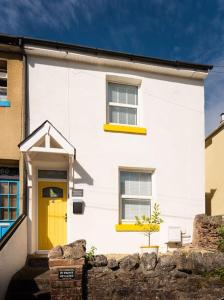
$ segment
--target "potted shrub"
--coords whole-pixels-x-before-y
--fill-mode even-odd
[[[136,225],[139,225],[143,227],[144,229],[144,233],[148,238],[148,245],[146,246],[141,246],[141,252],[144,253],[146,252],[149,253],[155,252],[157,255],[158,253],[159,246],[151,245],[151,234],[159,231],[160,227],[159,225],[164,222],[160,216],[160,211],[159,204],[155,203],[153,207],[153,209],[151,217],[144,215],[140,218],[137,216],[135,216],[136,221]]]

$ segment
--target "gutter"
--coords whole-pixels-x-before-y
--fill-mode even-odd
[[[46,47],[53,48],[56,50],[73,51],[77,53],[83,54],[87,54],[95,56],[103,56],[111,58],[120,59],[124,59],[133,62],[137,62],[151,64],[155,64],[163,66],[168,66],[170,67],[188,69],[186,70],[202,71],[206,72],[214,67],[212,65],[200,64],[181,61],[175,60],[169,60],[132,54],[121,52],[102,49],[84,46],[65,43],[48,40],[37,39],[28,37],[7,35],[0,34],[0,43],[14,46],[18,46],[21,39],[23,44],[29,44],[33,46]]]

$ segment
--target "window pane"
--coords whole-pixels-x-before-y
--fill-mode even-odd
[[[0,87],[7,87],[7,79],[5,78],[0,78]]]
[[[9,188],[10,191],[8,192],[11,194],[17,194],[17,183],[13,182],[10,182],[9,185],[10,185]]]
[[[138,104],[137,101],[137,94],[138,88],[133,86],[128,86],[126,87],[127,93],[127,104],[133,105],[137,105]]]
[[[9,201],[10,199],[9,206],[12,207],[16,207],[17,201],[17,197],[15,196],[10,196]]]
[[[56,187],[45,187],[47,188],[43,188],[42,193],[42,197],[53,198],[63,198],[63,189]]]
[[[135,172],[121,172],[120,174],[121,190],[121,194],[124,195],[132,195],[149,196],[152,194],[152,190],[151,173]]]
[[[2,196],[1,194],[0,199],[0,207],[8,207],[8,196]]]
[[[8,182],[0,182],[0,194],[8,194],[9,190],[8,189]]]
[[[124,104],[128,103],[127,102],[127,96],[126,87],[123,85],[118,85],[118,102]]]
[[[108,101],[111,102],[113,102],[125,104],[137,105],[137,99],[138,91],[138,87],[129,85],[119,84],[109,83],[108,86],[109,91],[108,95],[109,97]]]
[[[135,220],[135,216],[141,217],[143,215],[150,216],[150,202],[149,200],[133,199],[123,199],[122,202],[122,219],[133,220]]]
[[[67,179],[67,171],[61,170],[38,170],[38,178],[42,178],[55,179]]]
[[[133,108],[127,108],[110,106],[110,122],[112,123],[127,124],[132,125],[136,125],[137,123],[137,109]]]
[[[16,208],[12,208],[14,209],[10,209],[10,220],[16,220]]]
[[[0,220],[8,220],[9,219],[8,216],[8,209],[3,208],[5,209],[1,208],[0,211]]]
[[[109,98],[109,100],[108,98],[109,102],[118,102],[118,93],[116,85],[110,84],[108,84]]]

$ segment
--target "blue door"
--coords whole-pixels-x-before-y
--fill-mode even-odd
[[[0,239],[4,235],[13,224],[19,216],[19,181],[17,180],[0,180]]]

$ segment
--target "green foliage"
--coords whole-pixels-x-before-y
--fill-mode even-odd
[[[224,252],[224,225],[221,225],[218,229],[219,238],[218,249],[219,250],[223,252]]]
[[[153,211],[151,217],[145,216],[147,215],[142,215],[142,217],[140,218],[137,216],[135,216],[136,222],[137,225],[152,224],[159,224],[163,223],[163,219],[161,218],[160,217],[160,211],[159,204],[155,203],[153,207]]]
[[[217,276],[221,279],[224,280],[224,268],[220,268],[220,269],[215,270],[215,272],[214,272],[216,276]]]
[[[224,280],[224,268],[221,268],[214,270],[210,272],[204,272],[203,271],[202,276],[209,279],[212,277],[217,276],[221,279]]]
[[[86,258],[89,260],[93,259],[93,258],[95,254],[95,251],[98,249],[94,246],[92,246],[88,252],[86,254]]]
[[[145,216],[147,215],[142,215],[142,217],[140,218],[137,216],[135,216],[136,223],[134,224],[139,225],[146,225],[146,224],[150,225],[155,224],[159,225],[159,224],[163,223],[163,219],[160,216],[161,213],[160,212],[159,204],[155,203],[153,207],[153,211],[151,217]],[[144,234],[148,237],[148,242],[150,246],[150,237],[153,232],[155,232],[155,230],[153,230],[153,225],[150,230]]]

